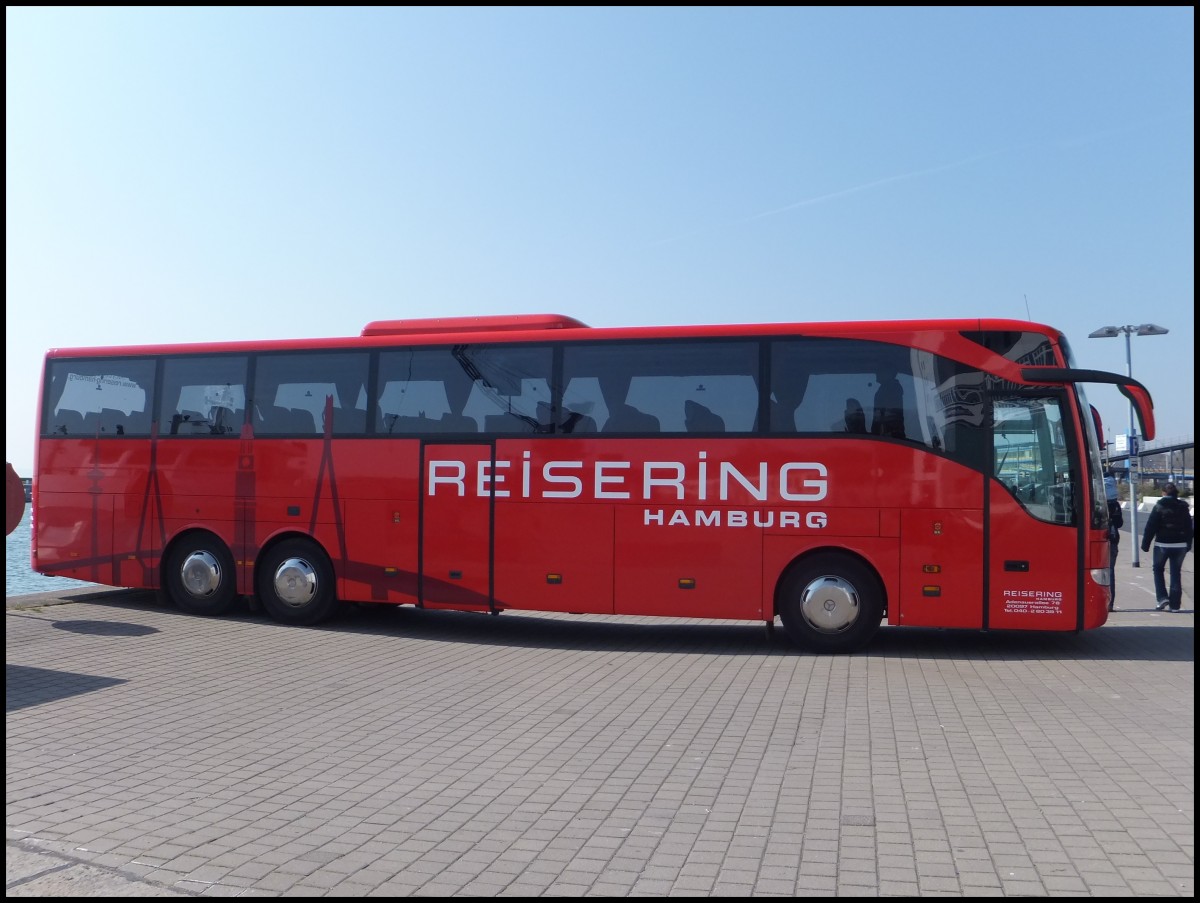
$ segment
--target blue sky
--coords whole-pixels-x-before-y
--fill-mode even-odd
[[[1132,339],[1133,373],[1154,394],[1161,438],[1192,438],[1194,419],[1194,8],[826,9],[795,8],[455,9],[6,9],[6,14],[6,457],[23,475],[31,472],[38,375],[47,348],[127,343],[354,335],[373,319],[556,312],[599,326],[976,316],[1028,318],[1064,329],[1082,367],[1126,372],[1124,339],[1086,339],[1099,326],[1157,322],[1169,335]],[[1090,392],[1110,434],[1126,432],[1129,408],[1113,386]]]

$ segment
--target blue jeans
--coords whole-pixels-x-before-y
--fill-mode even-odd
[[[1183,562],[1188,550],[1184,547],[1165,548],[1156,544],[1153,550],[1153,566],[1155,590],[1158,603],[1167,600],[1170,610],[1180,610],[1182,594],[1181,571]],[[1170,586],[1168,591],[1164,572],[1168,564],[1170,568]]]
[[[1110,610],[1115,604],[1115,592],[1116,588],[1115,577],[1115,564],[1118,556],[1119,544],[1119,540],[1110,540],[1109,568],[1110,592]]]

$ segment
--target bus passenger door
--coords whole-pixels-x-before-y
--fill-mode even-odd
[[[1071,420],[1063,417],[1063,395],[1043,392],[1007,394],[993,398],[993,471],[988,500],[987,627],[1001,629],[1074,630],[1081,615],[1078,593],[1082,551],[1079,536],[1079,522],[1089,514],[1075,503],[1083,488],[1072,482],[1086,478],[1086,469],[1070,451]]]
[[[421,529],[419,544],[420,595],[423,606],[490,610],[492,602],[491,570],[492,540],[492,486],[490,475],[494,457],[494,446],[490,443],[465,443],[443,444],[425,443],[422,450]]]

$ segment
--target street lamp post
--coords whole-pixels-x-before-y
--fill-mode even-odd
[[[1132,554],[1132,567],[1140,567],[1140,538],[1138,534],[1138,511],[1139,449],[1134,405],[1131,401],[1129,420],[1129,466],[1128,470],[1130,483],[1130,543]],[[1131,336],[1135,335],[1142,336],[1167,334],[1169,330],[1154,324],[1111,326],[1103,327],[1089,334],[1089,338],[1116,337],[1123,334],[1125,338],[1128,376],[1132,380]]]

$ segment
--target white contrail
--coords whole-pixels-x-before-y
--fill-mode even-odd
[[[799,201],[777,208],[761,212],[742,219],[731,221],[726,225],[742,225],[790,211],[877,188],[886,185],[962,167],[978,161],[1043,145],[1065,148],[1090,143],[1134,130],[1134,126],[1127,124],[1082,135],[1039,142],[1030,142],[977,154],[950,163],[887,177]],[[713,229],[718,226],[701,226],[687,232],[668,238],[648,243],[653,246],[676,242]],[[1138,123],[1138,128],[1148,123],[1177,117],[1163,115]]]
[[[951,163],[887,177],[852,187],[802,200],[779,208],[762,212],[738,221],[742,224],[803,207],[810,206],[829,200],[850,195],[885,185],[936,173],[967,165],[976,161],[996,156],[1006,152],[1003,150],[995,150],[965,158]]]
[[[731,221],[730,225],[741,225],[789,211],[876,188],[884,185],[945,171],[1008,152],[1011,148],[977,154],[951,163],[887,177],[852,187],[795,202],[782,207],[758,213],[739,220]],[[687,232],[649,243],[650,247],[683,240],[717,227],[713,226],[700,226]]]

